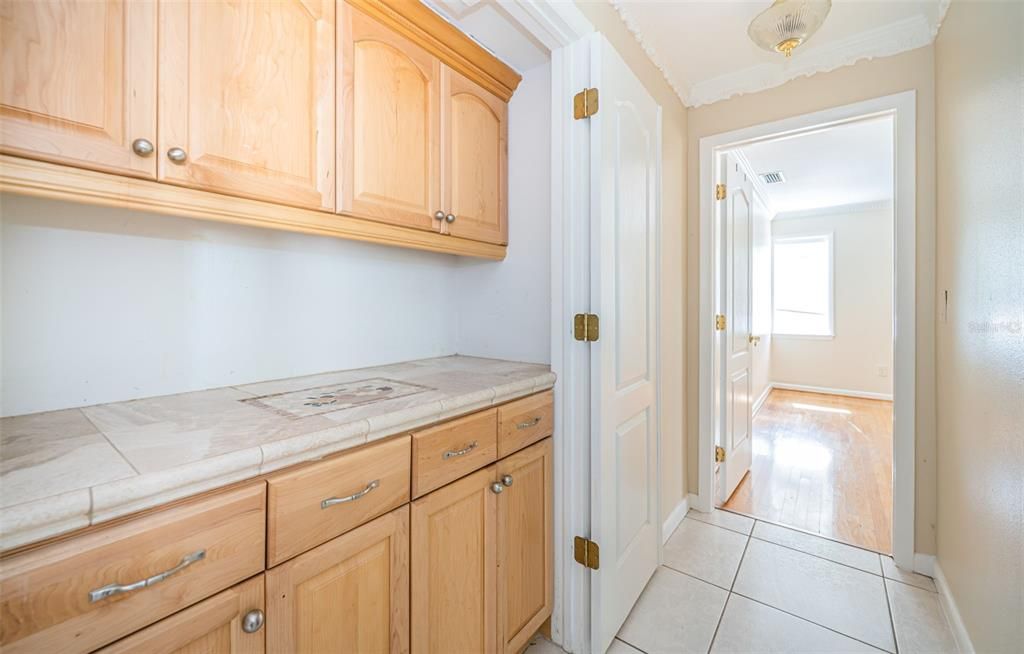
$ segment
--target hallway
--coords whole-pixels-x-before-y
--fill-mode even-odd
[[[752,468],[723,507],[727,509],[880,552],[892,552],[892,402],[779,389],[773,389],[753,420]]]

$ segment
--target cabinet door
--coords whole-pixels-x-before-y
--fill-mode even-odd
[[[494,480],[494,466],[464,477],[412,503],[412,651],[416,654],[448,654],[455,652],[494,653],[497,649],[496,626],[496,530],[495,495],[490,488]]]
[[[453,70],[445,68],[443,117],[445,138],[444,143],[445,207],[456,219],[446,227],[451,235],[498,244],[506,244],[508,240],[507,217],[507,105],[495,96]]]
[[[553,599],[553,442],[549,438],[498,462],[496,475],[505,483],[510,483],[497,498],[498,588],[498,629],[500,648],[504,654],[517,654],[552,613]]]
[[[338,64],[341,75],[339,86],[339,210],[345,212],[386,222],[428,230],[440,230],[441,224],[433,215],[440,210],[440,147],[439,143],[440,63],[426,51],[342,1],[340,7]]]
[[[248,634],[243,628],[243,621],[247,613],[264,610],[264,575],[253,578],[152,625],[101,650],[96,654],[262,654],[265,650],[264,632],[262,627]]]
[[[3,51],[0,61],[0,151],[103,171],[153,178],[156,171],[155,155],[141,156],[131,150],[135,138],[156,142],[156,3],[124,0],[3,0],[0,4],[0,41]]]
[[[316,209],[334,210],[334,148],[335,0],[279,0],[272,2],[233,2],[229,0],[180,0],[160,3],[159,102],[159,143],[158,170],[159,180],[207,190]],[[183,150],[183,159],[175,162],[168,154],[173,147]]]
[[[320,546],[267,572],[267,641],[269,653],[277,654],[338,654],[403,653],[409,650],[409,507],[404,506]]]

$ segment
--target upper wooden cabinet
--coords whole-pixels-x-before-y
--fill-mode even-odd
[[[507,104],[461,74],[446,67],[444,78],[444,105],[442,113],[444,121],[444,192],[446,212],[451,214],[446,221],[448,233],[455,236],[499,244],[507,244],[507,135],[508,131]]]
[[[441,63],[410,40],[387,28],[346,3],[341,1],[339,8],[338,68],[340,72],[338,126],[339,211],[426,230],[438,230],[440,225],[433,215],[441,209],[440,152],[440,113]]]
[[[335,171],[335,0],[278,0],[274,2],[234,2],[227,0],[182,0],[159,3],[159,141],[158,172],[160,181],[316,209],[334,210]]]
[[[145,157],[133,152],[132,141],[143,138],[152,149],[157,140],[156,117],[156,6],[153,2],[57,0],[37,1],[0,0],[0,151],[121,174],[154,178],[156,173],[156,155],[151,149]],[[145,144],[140,142],[139,149],[145,154]]]

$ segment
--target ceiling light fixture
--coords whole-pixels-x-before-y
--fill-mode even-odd
[[[771,6],[753,19],[748,28],[748,35],[754,43],[766,50],[782,53],[789,58],[796,47],[804,43],[820,28],[831,9],[831,0],[775,0]]]

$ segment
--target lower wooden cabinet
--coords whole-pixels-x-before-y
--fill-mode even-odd
[[[263,623],[264,597],[264,574],[252,578],[100,650],[97,654],[262,654],[265,650]]]
[[[404,506],[266,572],[267,584],[267,650],[272,654],[404,653],[409,651],[409,506]]]

